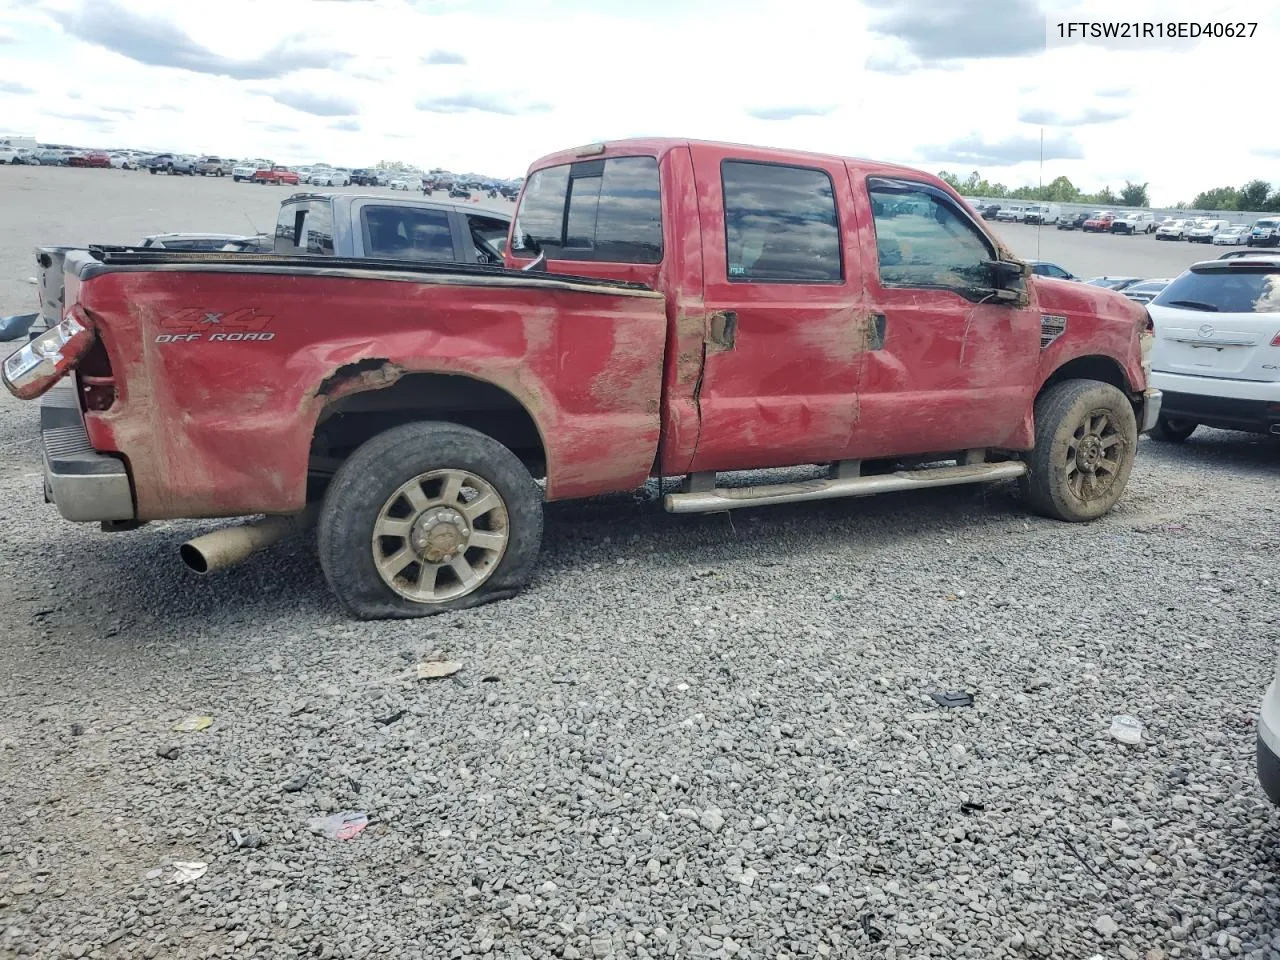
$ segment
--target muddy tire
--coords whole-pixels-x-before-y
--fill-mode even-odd
[[[1021,483],[1026,496],[1035,511],[1062,521],[1077,522],[1093,520],[1107,513],[1121,496],[1129,478],[1137,448],[1138,432],[1134,411],[1125,395],[1113,385],[1091,380],[1066,380],[1044,391],[1035,403],[1035,446],[1028,458],[1028,473]]]
[[[1150,431],[1150,436],[1154,439],[1164,442],[1177,443],[1185,442],[1194,432],[1198,426],[1195,422],[1186,420],[1170,419],[1164,416],[1159,416],[1155,424]]]
[[[515,595],[528,582],[539,552],[542,533],[542,493],[522,463],[510,450],[478,431],[448,423],[413,423],[391,429],[365,442],[342,464],[326,491],[316,530],[320,562],[329,586],[350,613],[362,619],[405,619],[468,608]]]

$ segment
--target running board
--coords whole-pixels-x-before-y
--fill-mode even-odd
[[[840,478],[823,478],[800,482],[729,488],[718,487],[705,491],[666,494],[664,508],[670,513],[699,513],[725,511],[737,508],[849,497],[869,496],[882,493],[1011,479],[1023,476],[1027,471],[1026,464],[1018,461],[963,465],[897,472],[890,474]]]

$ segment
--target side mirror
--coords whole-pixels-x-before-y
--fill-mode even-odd
[[[990,272],[993,286],[997,289],[1008,289],[1030,272],[1027,264],[1017,261],[990,260],[985,262]]]

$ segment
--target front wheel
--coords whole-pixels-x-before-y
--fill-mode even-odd
[[[1028,457],[1028,473],[1023,479],[1023,490],[1035,511],[1063,521],[1078,522],[1096,519],[1109,511],[1123,493],[1131,471],[1136,452],[1138,433],[1135,412],[1123,392],[1109,384],[1091,380],[1066,380],[1044,391],[1035,403],[1035,447]]]
[[[542,494],[525,467],[510,450],[479,431],[449,423],[422,422],[403,425],[380,434],[359,447],[338,470],[326,493],[318,522],[319,561],[332,591],[352,614],[363,619],[409,618],[468,608],[514,595],[527,583],[536,561],[542,538]]]
[[[1199,425],[1192,421],[1173,419],[1160,415],[1150,432],[1152,438],[1163,442],[1180,443],[1185,442],[1194,432]]]

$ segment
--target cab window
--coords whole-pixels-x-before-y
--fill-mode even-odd
[[[986,262],[996,258],[991,242],[941,194],[923,185],[914,185],[907,181],[873,180],[868,183],[877,248],[879,280],[884,287],[927,287],[962,290],[991,287],[990,273]]]
[[[455,257],[450,220],[446,211],[395,206],[370,205],[363,208],[361,216],[366,254],[371,257],[425,261],[453,261]]]
[[[840,283],[843,279],[841,243],[831,178],[824,170],[744,161],[723,161],[721,168],[725,218],[725,234],[728,280],[732,282],[797,282]]]

